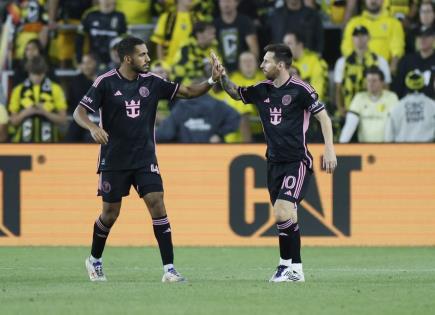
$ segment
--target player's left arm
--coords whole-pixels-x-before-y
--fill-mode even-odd
[[[323,159],[323,167],[327,173],[332,173],[337,165],[337,160],[333,143],[333,133],[331,120],[328,115],[326,110],[324,109],[314,115],[314,116],[320,123],[322,132],[324,139],[325,145],[325,149]]]
[[[222,74],[224,70],[216,56],[212,51],[211,55],[212,69],[212,75],[209,79],[202,82],[198,84],[193,84],[189,86],[181,85],[180,86],[177,92],[176,97],[183,98],[192,98],[200,96],[208,92],[213,85],[217,83]]]

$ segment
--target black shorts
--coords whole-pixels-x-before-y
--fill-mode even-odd
[[[123,197],[129,195],[131,185],[133,185],[140,198],[151,192],[163,192],[163,185],[161,177],[157,167],[152,170],[147,167],[131,170],[109,171],[101,171],[99,175],[98,196],[102,196],[103,201],[111,203],[120,202]]]
[[[274,205],[277,199],[281,199],[296,203],[300,203],[304,197],[306,193],[312,173],[312,170],[307,167],[303,162],[283,163],[272,163],[268,162],[267,167],[267,172],[268,188],[272,205]]]

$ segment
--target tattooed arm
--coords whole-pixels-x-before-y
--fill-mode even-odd
[[[241,98],[238,92],[238,86],[232,82],[226,74],[225,74],[221,76],[220,80],[222,88],[226,91],[226,93],[236,100],[241,100]]]
[[[237,100],[241,100],[241,96],[239,95],[238,90],[239,87],[230,80],[223,66],[216,55],[212,52],[211,57],[213,61],[213,63],[216,67],[217,71],[220,75],[220,82],[222,87],[224,91],[234,99]]]

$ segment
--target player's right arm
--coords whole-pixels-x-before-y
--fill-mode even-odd
[[[95,124],[88,118],[88,113],[84,106],[80,105],[78,105],[75,110],[73,114],[73,119],[74,117],[75,122],[83,128],[87,129],[90,133],[95,142],[101,144],[107,144],[108,142],[108,135],[106,131]]]
[[[73,117],[77,124],[86,129],[89,130],[94,141],[100,144],[108,144],[108,133],[103,129],[98,126],[89,119],[88,114],[90,112],[94,113],[100,110],[101,105],[102,101],[102,85],[105,83],[101,81],[105,77],[101,76],[96,79],[96,80],[91,87],[85,96],[81,100],[73,113]]]

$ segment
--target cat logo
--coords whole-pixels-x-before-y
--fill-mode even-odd
[[[351,236],[351,192],[350,177],[352,172],[361,170],[362,156],[338,156],[338,167],[332,176],[332,218],[326,219],[325,211],[314,174],[311,179],[307,194],[304,199],[298,207],[298,218],[301,223],[301,231],[303,236],[346,237]],[[276,225],[272,217],[272,210],[269,200],[247,204],[247,190],[245,170],[250,169],[254,171],[254,189],[267,189],[267,168],[266,161],[259,155],[242,155],[237,157],[231,162],[229,178],[230,187],[229,196],[229,223],[231,228],[237,235],[247,237],[257,235],[261,237],[275,237],[277,233]]]
[[[0,186],[3,191],[3,201],[0,207],[0,237],[7,237],[20,236],[20,213],[21,215],[20,203],[21,199],[20,194],[20,172],[26,170],[31,170],[32,159],[31,156],[0,156],[0,171],[2,174],[3,179]]]

